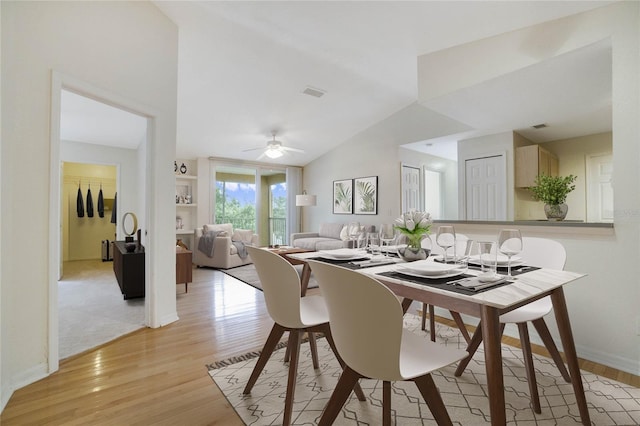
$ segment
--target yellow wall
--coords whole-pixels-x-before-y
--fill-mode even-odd
[[[111,210],[106,211],[103,218],[98,217],[97,204],[99,192],[102,184],[103,198],[108,199],[113,199],[116,191],[116,181],[117,171],[115,166],[110,166],[64,162],[63,167],[63,181],[62,222],[63,260],[68,261],[92,259],[101,259],[101,240],[115,240],[116,225],[111,223]],[[85,213],[84,217],[77,217],[77,194],[80,181]],[[86,200],[89,187],[91,188],[94,210],[94,217],[88,217],[86,213],[87,205]]]

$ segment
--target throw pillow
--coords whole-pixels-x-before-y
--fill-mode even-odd
[[[346,241],[349,240],[348,229],[349,228],[345,225],[342,229],[340,233],[340,238],[342,241]]]
[[[235,229],[232,238],[233,241],[238,241],[242,242],[246,244],[251,244],[253,235],[253,230]]]

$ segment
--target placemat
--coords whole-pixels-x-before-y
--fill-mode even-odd
[[[368,257],[360,257],[362,258],[344,260],[340,259],[329,259],[322,257],[314,257],[310,259],[341,266],[350,269],[355,270],[385,265],[392,263],[396,263],[395,261],[391,260],[387,262],[383,261],[363,264],[351,263],[356,262],[368,260]]]
[[[457,280],[465,278],[474,278],[474,275],[462,274],[454,277],[442,278],[423,278],[406,275],[393,271],[379,272],[375,275],[379,275],[402,280],[407,281],[426,286],[445,290],[464,295],[473,295],[511,284],[514,281],[506,281],[498,283],[490,287],[483,288],[478,290],[474,290],[454,284]]]

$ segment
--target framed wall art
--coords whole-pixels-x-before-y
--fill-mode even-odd
[[[377,215],[377,176],[371,176],[369,177],[358,178],[354,179],[354,193],[353,210],[355,214],[372,215]]]
[[[353,214],[353,179],[348,179],[346,180],[338,180],[333,182],[333,214]]]

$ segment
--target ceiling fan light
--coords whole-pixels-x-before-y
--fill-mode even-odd
[[[269,148],[265,151],[265,155],[270,158],[273,159],[275,159],[281,157],[283,154],[281,150],[276,148]]]

